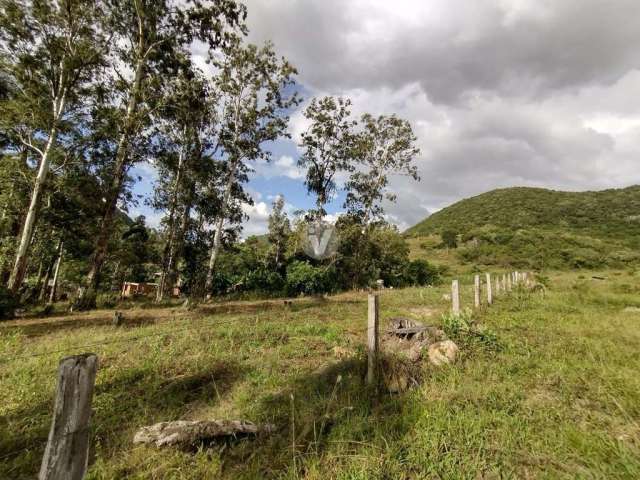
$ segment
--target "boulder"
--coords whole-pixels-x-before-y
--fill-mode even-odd
[[[428,357],[431,364],[438,366],[454,363],[456,359],[459,348],[452,340],[445,340],[431,344],[428,348]]]

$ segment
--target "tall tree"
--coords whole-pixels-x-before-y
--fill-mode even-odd
[[[212,51],[235,40],[238,31],[245,32],[246,8],[234,0],[217,0],[213,2],[205,2],[198,0],[112,0],[113,7],[111,11],[112,27],[117,36],[114,72],[123,84],[124,115],[118,125],[118,138],[114,156],[112,178],[106,199],[106,204],[86,281],[86,288],[81,290],[78,301],[79,308],[92,307],[95,303],[95,296],[100,280],[100,273],[107,254],[107,248],[119,199],[130,163],[131,144],[149,118],[151,103],[146,100],[155,90],[155,86],[166,76],[175,75],[176,59],[195,41],[204,42]],[[123,67],[132,74],[127,78],[117,67]]]
[[[381,203],[383,199],[392,202],[396,200],[396,195],[387,189],[390,175],[405,175],[415,180],[419,180],[417,169],[413,162],[421,150],[414,144],[417,140],[408,121],[401,119],[394,115],[375,117],[369,114],[364,114],[361,118],[361,130],[355,137],[354,150],[360,164],[358,169],[351,174],[345,186],[347,193],[345,205],[349,214],[356,216],[366,226],[373,220],[381,218],[384,211]]]
[[[238,42],[225,50],[224,55],[214,63],[220,69],[215,83],[220,94],[220,121],[219,146],[224,159],[228,165],[228,175],[223,195],[221,208],[214,227],[214,239],[210,255],[205,285],[205,295],[210,293],[216,260],[219,252],[228,205],[239,174],[246,173],[249,168],[248,163],[259,159],[269,161],[272,153],[265,148],[266,143],[288,135],[287,128],[289,117],[289,109],[298,104],[299,99],[293,88],[296,70],[286,59],[277,57],[270,42],[261,47],[250,44],[245,46]]]
[[[166,101],[159,122],[160,141],[156,156],[161,174],[156,185],[154,203],[155,208],[165,210],[167,214],[164,221],[166,231],[161,274],[156,300],[162,300],[168,289],[172,287],[176,280],[176,267],[179,260],[180,252],[188,226],[196,192],[196,183],[201,177],[203,158],[206,151],[212,148],[211,142],[215,139],[217,123],[215,106],[217,98],[215,91],[199,72],[187,68],[170,83]],[[208,174],[218,174],[211,170]]]
[[[326,213],[325,207],[337,190],[336,175],[340,172],[352,172],[355,168],[355,161],[353,145],[355,136],[353,132],[356,122],[350,119],[350,109],[351,101],[347,99],[330,97],[324,97],[320,99],[313,98],[305,111],[305,116],[310,122],[310,126],[302,135],[301,146],[304,150],[298,161],[298,165],[306,169],[305,183],[309,193],[316,195],[316,211],[311,213],[318,218],[322,218]]]
[[[275,268],[278,272],[283,264],[289,238],[291,234],[291,225],[288,216],[284,210],[285,204],[284,196],[280,195],[273,202],[273,208],[268,220],[268,238],[271,245],[271,257]]]
[[[39,207],[56,145],[66,117],[81,105],[87,88],[96,78],[96,68],[102,64],[108,37],[102,23],[105,12],[105,2],[90,0],[28,1],[4,0],[0,8],[0,46],[5,66],[13,83],[15,94],[5,105],[3,120],[9,124],[10,135],[18,140],[29,153],[35,155],[38,167],[27,213],[22,226],[20,239],[8,286],[13,293],[17,292],[23,281]]]

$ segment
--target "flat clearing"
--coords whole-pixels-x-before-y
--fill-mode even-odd
[[[88,478],[306,478],[310,479],[529,478],[640,478],[640,286],[634,273],[609,271],[550,275],[547,297],[521,292],[499,297],[495,305],[476,313],[477,320],[497,335],[498,344],[490,346],[457,338],[462,354],[453,367],[425,367],[423,383],[405,394],[376,396],[362,384],[365,366],[366,293],[354,293],[298,300],[288,307],[281,300],[219,304],[190,311],[179,308],[127,310],[123,327],[110,325],[111,311],[44,319],[26,319],[0,323],[0,478],[33,478],[38,470],[49,428],[58,360],[66,355],[91,351],[99,357],[92,423],[92,448]],[[189,452],[132,445],[133,434],[139,427],[168,419],[237,419],[274,423],[279,428],[274,434],[225,442]],[[449,283],[440,287],[386,290],[381,297],[382,319],[403,315],[437,325],[450,305],[443,298]],[[464,308],[472,302],[470,277],[461,277]]]

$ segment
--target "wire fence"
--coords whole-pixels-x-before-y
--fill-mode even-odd
[[[95,342],[67,347],[63,349],[58,349],[29,354],[13,355],[6,355],[0,356],[0,364],[5,364],[17,360],[54,355],[63,354],[70,355],[78,351],[107,345],[137,342],[146,338],[159,337],[186,332],[195,333],[199,333],[205,330],[225,325],[236,324],[240,322],[256,322],[256,320],[251,318],[234,318],[234,319],[222,321],[218,320],[214,321],[203,319],[198,319],[199,325],[192,323],[184,327],[171,329],[145,334],[132,336],[125,338],[108,339],[103,341]],[[287,318],[287,322],[298,321],[308,323],[310,318],[298,319]],[[358,330],[349,329],[349,333],[359,333],[367,331],[366,327]],[[273,323],[280,322],[283,320],[266,320]],[[202,325],[203,321],[206,324]]]
[[[187,332],[200,334],[205,331],[210,332],[212,328],[241,323],[250,323],[257,324],[259,318],[243,317],[225,320],[215,319],[198,319],[196,323],[189,319],[183,320],[190,323],[179,328],[171,328],[160,331],[129,336],[122,338],[112,338],[101,341],[71,346],[63,348],[28,354],[12,355],[12,354],[0,356],[0,364],[6,364],[13,361],[61,354],[65,356],[103,346],[117,344],[129,344],[151,338],[175,335]],[[27,445],[11,451],[0,454],[0,460],[17,457],[23,453],[43,450],[47,442],[47,437],[33,441]],[[262,319],[262,323],[279,323],[285,321],[290,323],[294,321],[308,324],[314,318],[295,318],[289,317],[285,319]],[[370,326],[354,328],[346,325],[344,333],[355,334],[370,332],[374,327]],[[502,285],[502,293],[508,293],[506,285]],[[514,284],[518,282],[515,278]],[[362,303],[366,305],[366,300]]]

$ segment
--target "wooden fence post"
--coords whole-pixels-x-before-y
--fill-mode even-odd
[[[507,276],[507,290],[510,291],[512,290],[512,275],[510,272]]]
[[[379,296],[376,294],[369,294],[368,299],[368,328],[367,332],[368,344],[368,357],[367,380],[367,385],[373,385],[377,384],[377,375],[378,337],[379,309]]]
[[[503,292],[507,293],[507,275],[505,274],[503,274],[502,279],[502,288]]]
[[[490,273],[486,273],[486,279],[487,297],[487,301],[488,305],[491,305],[493,301],[492,287],[491,280],[491,275]]]
[[[497,297],[500,293],[500,279],[499,275],[496,275],[495,280],[495,291]]]
[[[452,313],[456,315],[460,313],[460,305],[459,288],[459,284],[458,280],[453,280],[452,283],[451,291],[452,309]]]
[[[475,308],[479,308],[480,306],[481,301],[480,296],[480,276],[476,274],[474,278],[474,304]]]
[[[53,417],[47,445],[44,454],[39,475],[39,480],[81,480],[85,475],[88,463],[89,443],[90,434],[89,427],[93,392],[97,367],[97,356],[93,354],[83,354],[64,358],[60,362],[58,370],[58,379]]]

